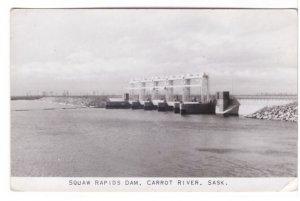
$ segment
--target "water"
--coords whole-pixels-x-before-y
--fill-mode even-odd
[[[12,101],[11,122],[11,170],[12,176],[62,176],[123,177],[232,177],[285,177],[297,175],[297,123],[249,119],[241,117],[224,118],[212,115],[198,115],[182,116],[169,112],[146,111],[140,110],[110,110],[91,108],[75,108],[75,106],[50,103],[39,101]]]

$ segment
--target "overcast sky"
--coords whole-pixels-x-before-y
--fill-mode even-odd
[[[209,74],[212,93],[218,90],[229,90],[236,94],[249,94],[265,92],[276,92],[297,93],[297,14],[295,10],[231,10],[179,9],[169,10],[159,9],[155,10],[147,9],[116,10],[88,9],[61,10],[18,9],[11,12],[11,71],[12,95],[20,95],[30,91],[34,93],[44,91],[52,91],[60,93],[65,90],[78,94],[92,91],[116,93],[125,92],[129,79],[165,75],[172,75],[205,72]]]

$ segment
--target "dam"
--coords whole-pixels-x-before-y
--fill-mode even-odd
[[[106,104],[106,109],[116,109],[120,108],[127,109],[129,108],[134,109],[155,110],[162,111],[173,111],[182,115],[189,114],[219,114],[225,116],[238,115],[239,107],[240,104],[234,96],[230,96],[229,91],[217,92],[215,96],[210,94],[210,83],[208,74],[205,73],[201,74],[193,74],[179,75],[163,76],[139,79],[134,79],[129,82],[130,86],[128,89],[130,92],[124,95],[124,98],[119,100],[113,99],[108,100]],[[174,89],[181,89],[181,94],[174,95]],[[192,95],[191,92],[191,88],[195,88],[196,94]],[[159,94],[160,91],[164,94]]]

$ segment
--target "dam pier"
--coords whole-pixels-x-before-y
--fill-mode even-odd
[[[202,75],[198,74],[176,75],[138,79],[134,79],[129,82],[129,93],[124,94],[123,99],[109,99],[106,103],[105,109],[142,109],[146,110],[169,111],[183,115],[188,114],[219,114],[225,116],[237,116],[239,109],[239,103],[237,99],[229,94],[229,91],[218,92],[214,95],[210,95],[210,83],[208,74],[204,73]],[[181,91],[179,94],[174,92],[175,89]],[[194,89],[195,93],[192,96],[191,89]]]

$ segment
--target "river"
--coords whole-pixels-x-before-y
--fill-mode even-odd
[[[284,177],[297,176],[297,123],[291,122],[272,121],[251,119],[240,117],[225,118],[214,115],[191,115],[183,116],[169,112],[164,112],[120,109],[116,110],[109,110],[98,108],[81,108],[70,105],[65,105],[36,100],[20,100],[11,102],[11,176],[54,177],[201,177]]]

